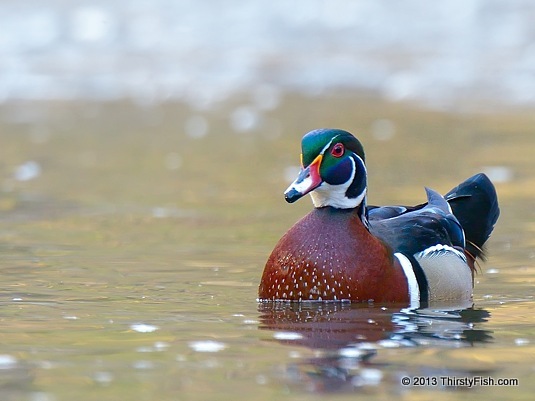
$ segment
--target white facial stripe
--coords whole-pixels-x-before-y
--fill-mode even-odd
[[[408,287],[410,299],[410,309],[416,309],[420,307],[420,292],[418,283],[414,272],[413,267],[410,261],[406,256],[401,253],[395,253],[394,255],[399,261],[407,280]]]
[[[332,143],[336,138],[337,137],[333,137],[321,151],[319,154],[322,155],[324,155],[325,151],[330,147]]]
[[[315,207],[333,206],[332,207],[345,209],[350,208],[354,208],[361,204],[366,195],[366,187],[364,190],[357,198],[348,198],[346,195],[347,190],[355,178],[356,168],[355,160],[351,157],[350,159],[353,165],[352,174],[348,181],[339,185],[332,185],[324,182],[310,194]]]
[[[356,175],[356,157],[362,168],[366,176],[367,172],[365,164],[359,155],[352,153],[350,159],[353,167],[351,176],[346,182],[339,185],[331,185],[326,182],[322,182],[314,191],[310,193],[314,206],[319,207],[329,206],[344,209],[355,208],[361,204],[365,199],[367,192],[366,187],[356,198],[348,198],[346,194]],[[286,193],[292,189],[302,193],[308,189],[312,184],[310,176],[299,182],[297,179],[287,188]],[[323,147],[318,156],[323,156],[329,147],[337,140],[338,136],[335,136]]]
[[[324,155],[326,151],[331,145],[335,140],[336,139],[337,139],[339,135],[334,137],[333,137],[320,152],[319,155]]]

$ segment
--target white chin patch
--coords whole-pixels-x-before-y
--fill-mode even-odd
[[[313,203],[316,208],[328,206],[345,209],[354,208],[361,204],[366,194],[366,188],[357,198],[348,198],[346,195],[347,187],[350,185],[341,184],[343,185],[331,185],[324,182],[310,194]]]

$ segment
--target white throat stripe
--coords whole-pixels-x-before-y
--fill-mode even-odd
[[[348,198],[346,195],[347,190],[354,180],[356,172],[356,163],[353,157],[350,158],[353,167],[351,176],[346,183],[338,185],[331,185],[325,182],[324,182],[312,192],[310,194],[313,203],[315,207],[319,207],[330,206],[343,209],[354,208],[361,204],[365,197],[367,191],[365,187],[363,192],[354,198]],[[358,160],[362,162],[359,156]]]

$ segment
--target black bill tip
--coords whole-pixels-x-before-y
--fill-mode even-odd
[[[293,188],[292,188],[290,189],[284,193],[285,199],[288,203],[293,203],[299,199],[304,195]]]

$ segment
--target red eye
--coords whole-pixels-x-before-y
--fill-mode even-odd
[[[335,157],[341,157],[344,153],[344,145],[341,143],[336,143],[331,150],[331,154]]]

